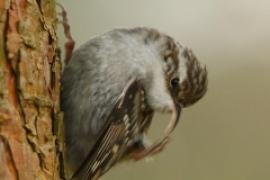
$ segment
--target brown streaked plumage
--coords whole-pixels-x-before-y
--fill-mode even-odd
[[[176,42],[170,37],[154,29],[144,28],[134,28],[132,29],[117,29],[95,38],[91,40],[74,52],[72,59],[65,68],[62,80],[61,107],[65,114],[65,133],[66,147],[65,152],[66,168],[69,173],[69,178],[79,180],[96,179],[101,176],[117,163],[125,159],[139,160],[162,151],[168,142],[170,134],[176,126],[179,120],[182,108],[192,104],[202,98],[207,89],[207,70],[201,66],[191,50],[185,48]],[[151,124],[154,111],[172,112],[172,117],[163,138],[151,144],[147,144],[146,134]]]
[[[153,112],[147,105],[145,101],[144,92],[143,88],[140,85],[134,78],[128,84],[120,96],[106,124],[104,125],[103,130],[94,147],[80,167],[75,173],[71,179],[79,179],[83,180],[92,179],[96,179],[110,169],[116,162],[126,158],[140,159],[147,155],[152,153],[158,147],[145,148],[142,143],[138,147],[139,141],[135,143],[133,141],[139,133],[144,133],[149,128],[152,118]],[[144,106],[144,108],[140,107]]]
[[[208,81],[207,78],[207,71],[206,67],[201,67],[201,66],[194,54],[190,49],[185,49],[183,53],[183,56],[190,60],[187,63],[187,78],[181,83],[179,87],[179,91],[177,97],[179,100],[185,107],[193,104],[203,97],[207,90]]]

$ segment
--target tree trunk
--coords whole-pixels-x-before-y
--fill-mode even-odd
[[[9,180],[18,179],[23,180],[42,179],[46,180],[55,179],[60,179],[60,147],[57,138],[57,130],[62,119],[59,106],[60,82],[61,65],[59,55],[57,48],[56,25],[55,0],[0,0],[0,101],[0,180]]]

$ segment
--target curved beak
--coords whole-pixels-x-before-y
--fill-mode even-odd
[[[172,117],[165,131],[165,136],[160,140],[155,143],[153,143],[150,147],[146,148],[145,148],[137,153],[133,153],[133,159],[138,160],[139,160],[146,157],[147,156],[153,155],[158,153],[161,152],[169,141],[170,139],[170,135],[173,131],[177,125],[179,121],[181,113],[183,106],[184,105],[180,104],[175,103],[172,113]]]
[[[172,117],[165,131],[165,132],[167,135],[171,134],[179,122],[183,106],[182,104],[176,103],[175,103],[172,114]]]

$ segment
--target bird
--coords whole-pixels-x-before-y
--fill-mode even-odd
[[[64,122],[65,144],[64,153],[65,167],[68,179],[79,180],[94,180],[98,179],[118,163],[127,160],[140,160],[158,153],[162,151],[169,141],[169,135],[174,129],[179,120],[182,109],[194,104],[206,94],[208,82],[206,66],[201,65],[191,49],[184,46],[170,36],[153,28],[143,27],[120,28],[109,31],[93,38],[86,42],[73,52],[71,59],[64,69],[61,80],[61,109],[64,114]],[[155,112],[172,113],[173,117],[167,128],[164,138],[154,143],[150,142],[147,136]]]

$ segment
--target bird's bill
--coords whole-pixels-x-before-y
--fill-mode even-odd
[[[183,106],[182,104],[175,103],[172,113],[172,117],[167,127],[166,128],[165,133],[167,136],[172,133],[175,128],[179,122]]]
[[[176,104],[173,109],[172,113],[172,117],[167,127],[166,126],[165,136],[160,140],[152,144],[151,146],[142,148],[140,151],[131,153],[131,155],[132,159],[136,160],[136,161],[144,158],[148,156],[152,156],[156,154],[157,154],[163,150],[169,141],[170,139],[170,135],[173,131],[177,125],[179,121],[181,113],[183,106],[182,104]]]

